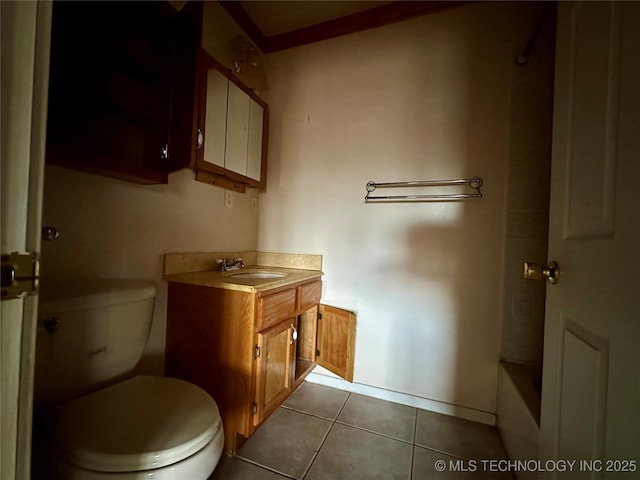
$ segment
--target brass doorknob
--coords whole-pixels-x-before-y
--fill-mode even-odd
[[[551,260],[548,265],[545,267],[535,263],[524,262],[524,268],[523,277],[528,280],[541,280],[546,277],[548,282],[552,284],[557,283],[559,276],[559,268],[557,262]]]

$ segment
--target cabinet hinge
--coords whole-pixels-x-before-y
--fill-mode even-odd
[[[316,349],[316,356],[319,357],[320,355],[320,350],[318,349]]]
[[[18,298],[28,295],[32,295],[38,293],[39,281],[39,261],[36,253],[15,253],[1,255],[1,296],[2,300],[6,300]]]
[[[255,345],[254,351],[254,355],[256,359],[260,357],[261,349],[258,345]]]
[[[258,407],[256,402],[253,402],[252,405],[252,412],[253,414],[257,414],[258,408]]]
[[[321,320],[322,318],[322,313],[318,312],[317,317],[318,320]]]

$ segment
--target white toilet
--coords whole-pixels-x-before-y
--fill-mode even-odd
[[[223,428],[216,402],[203,390],[187,382],[172,378],[145,376],[129,377],[141,357],[150,332],[156,289],[152,283],[133,280],[102,280],[59,284],[41,290],[37,341],[35,396],[36,412],[46,412],[47,477],[69,480],[130,480],[139,479],[206,480],[215,469],[223,449]]]

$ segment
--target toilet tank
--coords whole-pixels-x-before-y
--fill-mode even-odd
[[[35,407],[48,407],[93,391],[125,378],[131,374],[141,357],[150,333],[156,290],[154,283],[140,280],[92,280],[88,281],[60,282],[54,285],[43,285],[40,295],[36,346],[35,389]]]

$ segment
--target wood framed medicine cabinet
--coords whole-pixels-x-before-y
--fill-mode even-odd
[[[195,166],[198,180],[241,192],[247,187],[264,189],[266,185],[266,171],[269,115],[268,106],[255,92],[245,85],[220,63],[201,48],[199,57],[198,80],[198,101]]]

